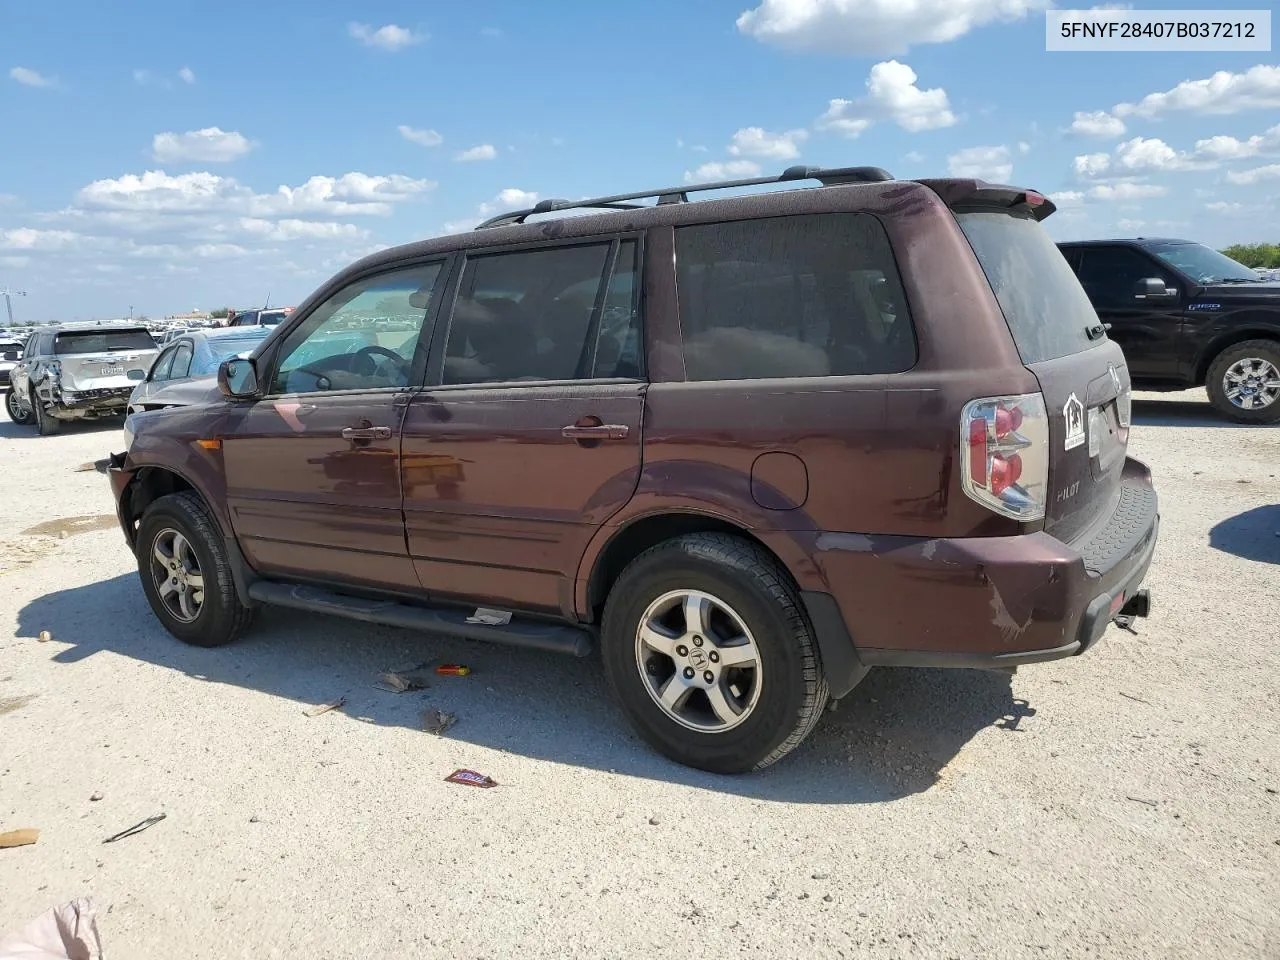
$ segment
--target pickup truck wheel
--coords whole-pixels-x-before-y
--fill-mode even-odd
[[[31,410],[27,407],[23,406],[17,398],[15,392],[12,388],[6,394],[5,403],[6,412],[11,421],[20,425],[27,425],[31,423],[33,418]]]
[[[30,401],[37,430],[40,436],[48,436],[56,434],[61,430],[62,422],[50,415],[45,409],[38,395],[33,392]]]
[[[814,728],[829,697],[812,633],[791,580],[768,553],[751,543],[727,534],[689,534],[657,545],[636,558],[621,574],[607,598],[602,628],[602,651],[607,677],[625,712],[640,735],[661,753],[682,764],[717,773],[740,773],[768,766],[795,748]]]
[[[137,560],[144,591],[155,614],[165,628],[181,642],[210,648],[232,642],[248,627],[254,611],[239,602],[223,539],[199,496],[187,491],[158,498],[145,511],[138,530]]]
[[[1226,417],[1239,423],[1268,424],[1280,421],[1280,342],[1269,340],[1252,340],[1233,345],[1220,353],[1211,364],[1207,373],[1206,388],[1213,406]]]

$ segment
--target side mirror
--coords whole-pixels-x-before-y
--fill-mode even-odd
[[[218,370],[217,381],[219,389],[224,396],[234,399],[253,397],[256,393],[258,388],[256,364],[252,358],[232,358],[221,363]]]
[[[1153,277],[1140,280],[1136,285],[1134,298],[1156,300],[1177,299],[1177,289],[1168,288],[1162,279]]]

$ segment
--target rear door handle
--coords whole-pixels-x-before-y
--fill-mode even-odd
[[[612,424],[594,424],[588,425],[574,424],[562,427],[561,433],[564,438],[577,440],[624,439],[630,434],[628,425]]]
[[[346,440],[358,441],[381,440],[391,439],[392,429],[386,426],[374,426],[357,428],[349,427],[341,429],[341,437]]]

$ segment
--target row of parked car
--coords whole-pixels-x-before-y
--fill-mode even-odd
[[[250,350],[229,339],[107,352],[75,331],[51,331],[14,377],[18,412],[51,404],[36,420],[84,401],[68,357],[111,382],[103,399],[129,414],[122,450],[104,462],[144,591],[159,621],[180,641],[209,647],[232,642],[267,604],[583,656],[599,646],[612,690],[640,735],[678,762],[723,773],[758,769],[787,754],[874,665],[1004,669],[1085,653],[1116,619],[1149,614],[1143,582],[1156,546],[1159,507],[1148,469],[1127,455],[1134,385],[1169,390],[1204,383],[1223,414],[1257,424],[1280,417],[1279,288],[1204,246],[1170,239],[1055,246],[1041,225],[1055,205],[1034,191],[967,180],[898,181],[876,167],[789,169],[779,176],[537,206],[500,215],[470,233],[379,251],[335,276]],[[698,202],[703,189],[791,187]],[[186,379],[194,385],[180,415],[165,407]],[[603,208],[593,215],[525,222],[567,208]]]

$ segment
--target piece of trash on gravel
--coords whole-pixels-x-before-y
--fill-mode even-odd
[[[99,791],[94,791],[91,795],[89,799],[91,802],[95,802],[99,801],[103,799],[103,793]]]
[[[38,635],[38,642],[50,642],[53,638],[51,632],[47,630],[41,630]]]
[[[438,735],[442,735],[452,727],[457,721],[456,714],[446,713],[437,709],[428,709],[424,716],[424,727],[427,732]]]
[[[24,828],[11,831],[0,833],[0,848],[11,848],[35,844],[38,839],[40,831],[34,828]]]
[[[461,677],[470,675],[472,668],[459,664],[444,664],[436,667],[435,671],[437,675],[446,676],[456,676]]]
[[[167,814],[162,812],[146,819],[112,836],[105,839],[102,843],[111,843],[124,839],[142,832],[159,823],[167,818]]]
[[[166,813],[161,813],[142,821],[104,840],[103,843],[111,843],[132,836],[145,830],[167,818]]]
[[[347,701],[345,697],[341,697],[336,700],[311,707],[303,712],[308,717],[316,717],[333,710],[339,709],[345,705]]]
[[[96,905],[92,897],[82,897],[50,909],[14,933],[0,938],[0,960],[101,960],[104,952],[96,922]]]
[[[484,788],[496,787],[498,783],[488,776],[471,770],[460,769],[447,776],[444,781],[460,784]]]
[[[388,671],[380,674],[377,686],[382,689],[397,693],[421,690],[429,687],[425,671],[419,667],[413,670],[404,672],[396,671]]]

